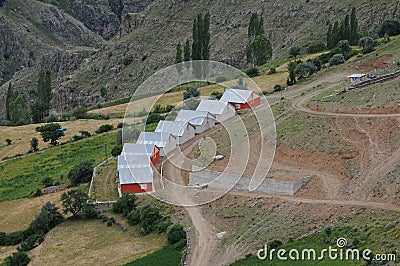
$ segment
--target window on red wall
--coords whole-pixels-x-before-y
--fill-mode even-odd
[[[148,188],[147,185],[148,184],[140,184],[140,188],[145,190],[146,189]]]
[[[236,104],[235,107],[236,109],[240,109],[241,107],[241,105],[240,104]]]

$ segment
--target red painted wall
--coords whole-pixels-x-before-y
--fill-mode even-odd
[[[152,154],[150,159],[151,159],[152,164],[155,165],[160,159],[160,150],[156,145],[154,148],[153,154]]]
[[[241,103],[239,104],[232,102],[231,103],[235,109],[236,111],[241,110],[250,109],[256,107],[260,105],[260,97],[256,97],[256,98],[245,103]],[[238,105],[240,106],[237,106]]]
[[[125,184],[121,185],[121,193],[124,194],[125,192],[134,193],[138,193],[151,192],[152,190],[152,183],[147,183],[147,189],[141,189],[140,184],[136,184],[138,183],[134,184]]]

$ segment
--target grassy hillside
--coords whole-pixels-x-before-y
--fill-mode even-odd
[[[116,133],[110,133],[96,136],[76,142],[61,145],[48,149],[41,153],[35,154],[5,162],[0,164],[0,201],[11,200],[26,197],[38,188],[42,188],[41,180],[46,177],[54,178],[52,180],[64,183],[68,183],[67,174],[73,166],[85,160],[92,160],[97,164],[103,161],[107,158],[111,156],[111,150],[116,141]]]

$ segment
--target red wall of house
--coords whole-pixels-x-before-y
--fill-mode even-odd
[[[125,184],[121,185],[121,194],[123,194],[127,192],[132,193],[138,193],[151,192],[152,190],[152,183],[147,183],[147,190],[141,189],[140,184]]]
[[[231,102],[236,111],[241,110],[250,109],[256,107],[260,105],[260,97],[256,97],[255,99],[251,100],[248,102],[239,104],[240,106],[241,107],[237,107],[237,103]]]
[[[153,165],[155,165],[160,159],[160,152],[159,148],[155,146],[155,150],[151,156],[150,158]]]

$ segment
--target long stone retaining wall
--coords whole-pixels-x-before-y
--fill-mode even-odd
[[[251,177],[241,177],[238,181],[238,176],[236,175],[210,171],[208,170],[203,170],[201,171],[195,171],[189,173],[189,186],[197,187],[201,187],[206,185],[208,189],[209,188],[219,190],[225,190],[232,187],[232,190],[239,191],[247,191],[250,183]],[[263,192],[271,194],[289,195],[293,195],[304,185],[311,179],[311,176],[308,176],[292,182],[288,181],[280,181],[272,179],[265,179],[263,183],[254,191],[258,192]]]

